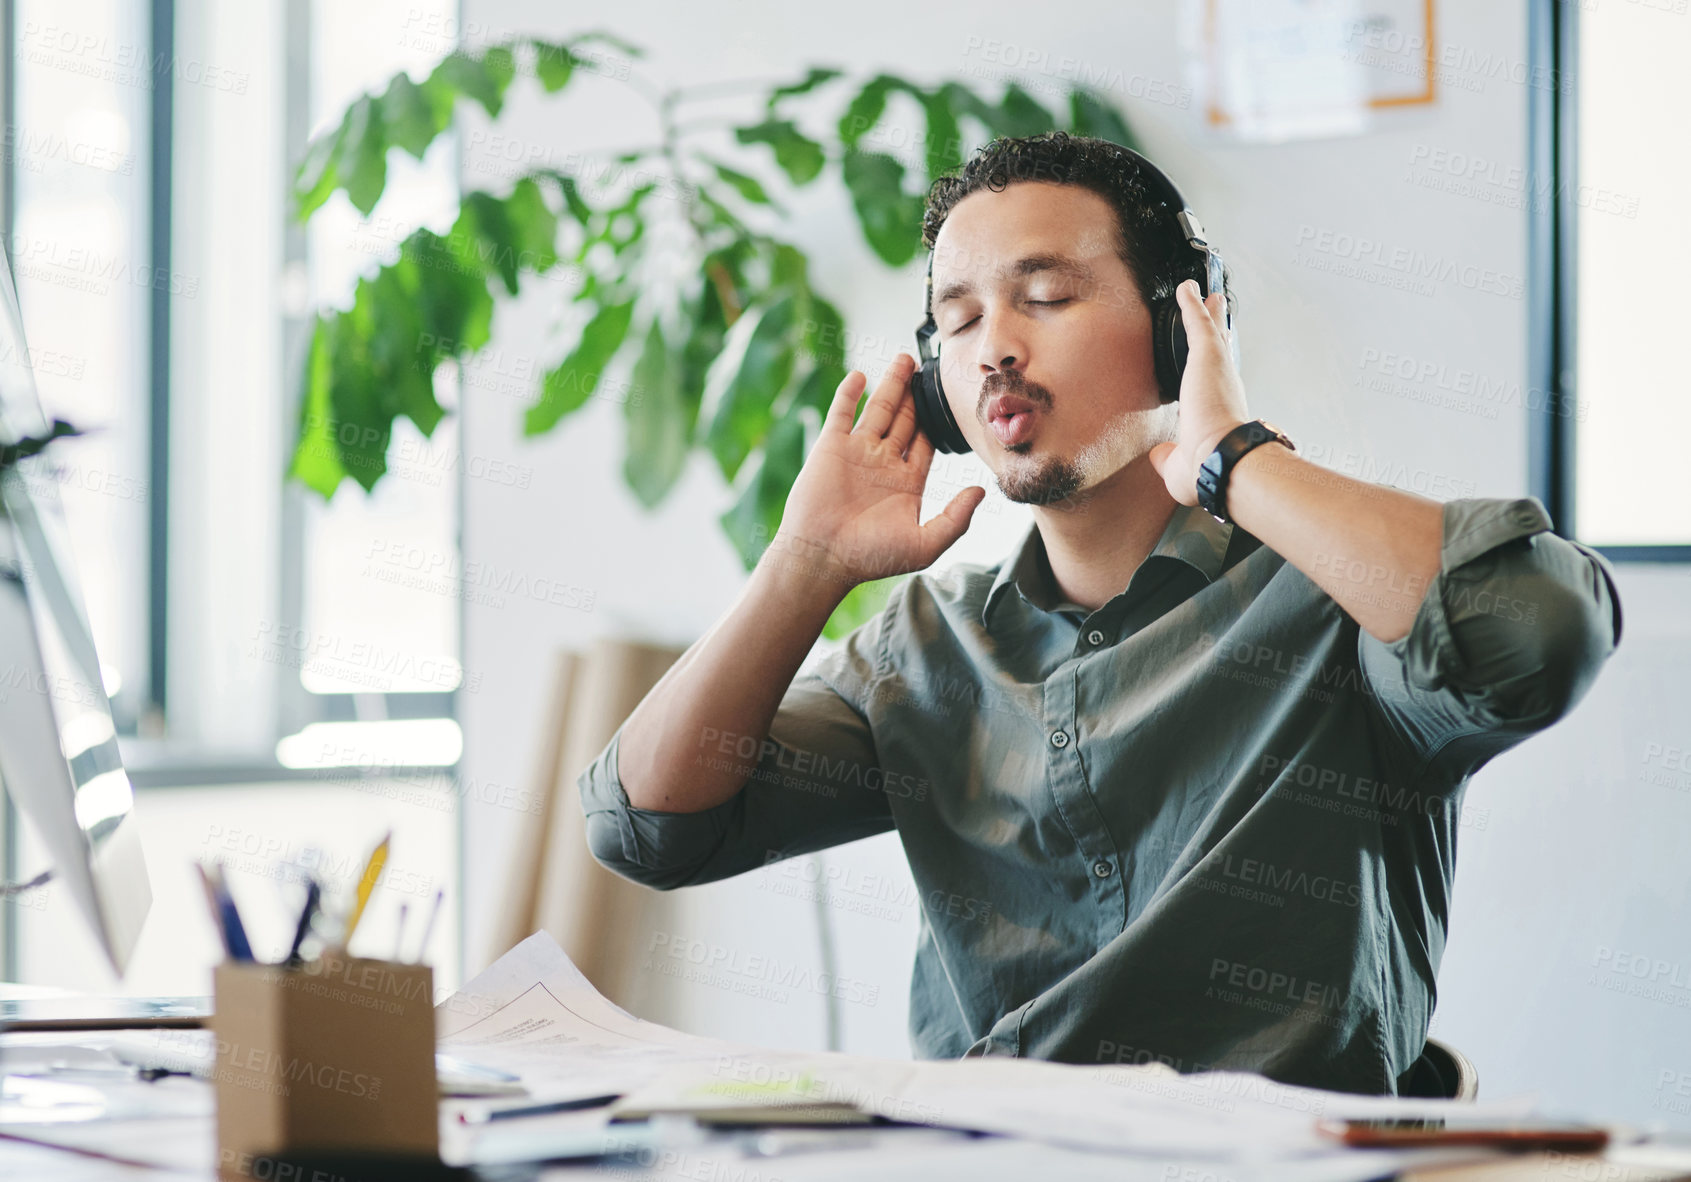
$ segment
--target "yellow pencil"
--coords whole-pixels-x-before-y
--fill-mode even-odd
[[[387,858],[391,834],[391,828],[372,851],[357,889],[355,904],[347,922],[341,944],[343,948],[349,945],[355,929],[360,920]]]

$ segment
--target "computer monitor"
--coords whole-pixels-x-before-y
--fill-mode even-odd
[[[52,858],[50,869],[109,956],[115,971],[122,976],[151,905],[151,890],[133,811],[132,788],[119,755],[116,731],[68,541],[52,450],[75,446],[73,439],[57,441],[48,452],[18,461],[0,473],[0,780]],[[9,259],[0,247],[0,357],[12,362],[0,365],[0,445],[46,436],[52,430],[35,391]]]

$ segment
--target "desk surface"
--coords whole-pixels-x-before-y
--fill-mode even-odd
[[[787,1182],[873,1176],[877,1182],[932,1182],[947,1178],[968,1178],[972,1182],[1059,1177],[1076,1182],[1099,1180],[1235,1177],[1227,1163],[1193,1163],[1191,1169],[1145,1160],[1133,1162],[1112,1155],[1064,1150],[1034,1143],[960,1137],[954,1145],[910,1150],[889,1143],[881,1151],[847,1150],[768,1158],[742,1158],[726,1146],[680,1151],[664,1162],[640,1162],[637,1166],[641,1178],[711,1179],[744,1177]],[[1671,1182],[1691,1178],[1691,1169],[1611,1159],[1534,1154],[1494,1162],[1405,1172],[1408,1182]],[[167,1179],[212,1182],[216,1170],[179,1171],[132,1165],[20,1141],[0,1133],[0,1177],[61,1182],[163,1182]],[[629,1165],[615,1166],[550,1166],[543,1172],[546,1179],[629,1177]]]
[[[1182,1163],[1063,1148],[1031,1141],[922,1128],[866,1129],[871,1144],[764,1156],[749,1153],[748,1137],[696,1131],[692,1140],[614,1164],[547,1167],[545,1179],[638,1176],[642,1178],[729,1179],[792,1182],[872,1176],[876,1182],[926,1182],[965,1177],[972,1182],[1053,1177],[1078,1180],[1166,1182],[1292,1178],[1332,1182],[1360,1176],[1334,1159],[1281,1165],[1264,1171],[1215,1160]],[[116,1105],[139,1095],[156,1116],[47,1126],[0,1126],[0,1177],[96,1182],[111,1179],[172,1179],[206,1182],[217,1177],[212,1086],[203,1080],[172,1077],[151,1084],[98,1082]],[[1402,1176],[1430,1182],[1655,1182],[1691,1178],[1691,1141],[1671,1146],[1615,1146],[1601,1156],[1535,1154],[1407,1171]],[[591,1127],[603,1117],[593,1112],[498,1122],[517,1134]],[[41,1060],[44,1035],[0,1035],[0,1054],[12,1069]],[[460,1102],[443,1102],[442,1151],[448,1160],[462,1159],[470,1135],[455,1117]],[[63,1142],[57,1149],[34,1141],[36,1137]],[[796,1148],[803,1135],[788,1135],[787,1148]],[[59,1047],[79,1047],[79,1042],[65,1039]],[[76,1080],[94,1087],[95,1075]],[[1390,1157],[1377,1158],[1389,1169]]]

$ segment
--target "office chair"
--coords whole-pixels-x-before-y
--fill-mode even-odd
[[[1423,1098],[1440,1098],[1471,1102],[1477,1099],[1478,1073],[1472,1061],[1453,1046],[1429,1037],[1421,1055],[1399,1082],[1399,1095]]]

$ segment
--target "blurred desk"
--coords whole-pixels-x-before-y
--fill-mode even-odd
[[[1358,1181],[1392,1175],[1393,1158],[1375,1151],[1358,1151],[1355,1158],[1250,1165],[1219,1160],[1182,1162],[1063,1148],[1030,1140],[921,1128],[856,1129],[848,1142],[805,1145],[806,1135],[787,1130],[770,1134],[797,1152],[767,1146],[755,1153],[747,1133],[701,1132],[661,1151],[597,1164],[565,1164],[515,1172],[508,1166],[484,1167],[487,1179],[508,1182],[524,1177],[559,1179],[639,1175],[644,1178],[817,1180],[873,1177],[879,1182],[967,1178],[974,1182],[1051,1178],[1146,1182],[1201,1182],[1210,1179]],[[110,1118],[48,1125],[0,1124],[0,1178],[59,1179],[76,1182],[116,1179],[186,1179],[207,1182],[218,1177],[211,1084],[199,1078],[172,1077],[147,1084],[110,1073],[102,1081],[96,1057],[114,1036],[0,1033],[0,1063],[9,1071],[37,1070],[47,1056],[64,1067],[63,1080],[98,1089],[110,1101]],[[1691,1178],[1691,1137],[1674,1143],[1617,1144],[1601,1155],[1529,1154],[1442,1166],[1418,1165],[1396,1175],[1419,1182],[1659,1182]],[[461,1161],[470,1142],[456,1115],[460,1102],[442,1102],[442,1155]],[[514,1132],[562,1130],[549,1117],[504,1121]]]

